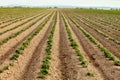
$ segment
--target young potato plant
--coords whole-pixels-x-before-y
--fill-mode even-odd
[[[9,66],[4,66],[3,69],[0,69],[0,74],[7,70],[9,70]]]
[[[94,77],[94,73],[90,71],[88,73],[87,71],[87,76]]]

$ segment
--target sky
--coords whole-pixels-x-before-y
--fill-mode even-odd
[[[58,6],[73,6],[82,7],[80,6],[85,7],[95,7],[93,6],[98,7],[119,7],[120,9],[120,0],[0,0],[0,6],[6,6],[17,5],[32,6],[53,6],[51,5]]]

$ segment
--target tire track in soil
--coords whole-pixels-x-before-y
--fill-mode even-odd
[[[15,52],[16,48],[24,42],[22,41],[25,41],[28,37],[29,39],[30,34],[31,36],[35,30],[48,18],[46,17],[34,30],[25,37],[19,42],[14,46],[7,51],[4,55],[0,57],[0,64],[4,63],[4,61],[8,58],[9,58],[10,55],[14,52]]]
[[[77,67],[81,64],[80,63],[78,64],[79,61],[78,60],[76,57],[76,56],[73,50],[70,45],[70,42],[69,42],[67,34],[64,23],[61,16],[60,17],[60,25],[59,23],[60,27],[60,44],[59,42],[60,46],[59,45],[60,49],[59,54],[60,52],[59,56],[60,62],[60,66],[62,78],[62,80],[79,80],[80,78],[80,70],[79,72],[80,67]]]
[[[37,64],[36,62],[38,59],[39,58],[42,56],[39,57],[38,55],[40,55],[42,51],[43,47],[45,44],[48,38],[50,32],[52,28],[54,20],[55,20],[55,14],[54,17],[53,17],[51,22],[47,30],[48,31],[46,31],[44,36],[38,44],[38,45],[35,50],[32,56],[32,57],[28,63],[28,65],[26,65],[25,71],[21,79],[24,80],[29,80],[27,79],[32,80],[33,80],[34,77],[33,76],[34,73],[32,73],[36,71],[36,67],[33,66],[38,65],[39,65],[39,63]],[[45,55],[44,53],[43,55]],[[37,77],[36,76],[36,78],[37,78]]]
[[[95,46],[93,46],[95,45],[91,43],[80,31],[74,24],[73,26],[70,22],[71,28],[76,35],[79,41],[82,45],[84,50],[87,54],[89,57],[91,61],[90,62],[97,68],[95,69],[99,69],[98,70],[101,74],[103,76],[104,80],[119,80],[120,78],[119,76],[120,72],[116,71],[120,69],[113,64],[113,63],[106,59],[105,58],[102,52]],[[109,69],[108,67],[109,65]]]

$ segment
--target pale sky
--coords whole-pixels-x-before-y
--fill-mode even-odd
[[[65,5],[63,6],[84,6],[88,7],[95,6],[100,7],[98,6],[102,7],[100,6],[105,7],[120,7],[120,0],[0,0],[0,6],[9,5],[18,5],[19,3],[19,5],[34,6],[47,6],[52,5],[61,6]]]

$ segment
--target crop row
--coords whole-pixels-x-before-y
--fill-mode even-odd
[[[48,71],[50,67],[51,54],[52,50],[51,52],[53,42],[53,38],[54,34],[57,21],[57,13],[56,15],[53,26],[52,25],[52,29],[48,38],[46,50],[46,57],[44,58],[42,66],[39,74],[39,78],[44,78],[50,73]]]
[[[71,43],[71,47],[75,50],[75,52],[79,58],[79,60],[80,60],[83,67],[87,67],[87,60],[86,62],[82,54],[79,49],[78,45],[74,39],[73,38],[72,34],[66,21],[64,17],[62,16],[66,29],[69,39],[70,43]]]
[[[108,27],[113,30],[120,31],[119,29],[115,28],[115,27],[114,23],[113,25],[111,21],[111,23],[105,23],[102,19],[101,21],[98,17],[96,18],[95,16],[87,17],[82,17],[81,15],[81,18],[95,25],[98,25],[98,23],[101,23],[99,24],[100,26],[98,26],[103,28],[102,26],[101,25],[106,26],[110,26]],[[105,28],[103,29],[109,29],[107,27],[103,27]],[[78,14],[78,16],[79,16],[79,15]],[[108,20],[107,19],[107,21],[108,21]]]
[[[101,24],[110,26],[109,28],[113,29],[113,30],[120,31],[120,29],[119,29],[119,24],[114,24],[114,22],[112,21],[111,22],[108,22],[108,20],[105,19],[105,20],[98,19],[96,18],[95,21],[98,22]],[[97,20],[96,19],[97,19]],[[107,22],[106,22],[107,21]]]
[[[7,8],[5,9],[1,8],[0,11],[1,16],[0,14],[0,20],[1,22],[5,20],[7,21],[9,19],[10,20],[11,19],[12,20],[17,17],[18,17],[22,16],[20,17],[27,16],[25,17],[38,14],[42,12],[47,11],[46,9],[42,10],[44,9],[28,9],[24,8],[20,9],[17,9],[13,8],[15,9],[11,8],[13,9]],[[48,11],[49,11],[49,10],[48,9]]]
[[[24,16],[19,16],[21,17],[14,17],[16,18],[6,20],[2,22],[0,22],[0,24],[6,23],[11,21],[16,20],[23,17]]]
[[[103,25],[103,26],[111,26],[109,28],[113,29],[113,30],[119,31],[119,29],[115,28],[116,26],[114,24],[111,24],[111,23],[106,23],[106,22],[104,22],[103,20],[100,20],[101,19],[95,18],[95,19],[90,20],[91,18],[86,20],[89,21],[90,23],[93,23],[94,22],[94,24],[100,23],[101,25]],[[85,19],[85,18],[82,18]],[[95,22],[97,22],[95,23]],[[104,27],[105,28],[105,27]]]
[[[99,30],[92,27],[90,25],[79,19],[79,21],[80,21],[84,24],[90,28],[94,30],[98,33],[102,35],[102,36],[107,38],[117,44],[120,45],[120,41],[117,40],[104,33]]]
[[[91,35],[85,30],[81,27],[73,20],[71,20],[73,19],[69,17],[69,18],[81,32],[93,43],[104,53],[104,56],[110,60],[114,61],[114,64],[118,66],[120,66],[120,60],[115,59],[115,58],[111,52],[109,51],[103,46]]]
[[[0,42],[0,45],[2,45],[6,43],[11,39],[16,37],[23,32],[30,28],[40,20],[46,16],[45,14],[44,16],[43,16],[28,26],[29,27],[24,28],[21,30],[12,35],[11,35]]]
[[[8,18],[6,19],[8,20],[1,20],[0,24],[12,21],[20,18],[24,17],[24,15],[20,16],[16,16]]]
[[[77,43],[73,38],[71,31],[67,22],[64,17],[65,16],[62,16],[66,29],[70,43],[71,43],[71,47],[75,50],[75,52],[79,58],[79,60],[81,63],[82,67],[86,68],[88,65],[88,63],[85,59],[80,51]],[[86,75],[93,77],[94,77],[94,73],[92,71],[88,71]]]
[[[48,18],[36,31],[23,43],[21,47],[16,50],[16,54],[14,54],[11,58],[11,60],[17,60],[17,59],[19,56],[19,54],[22,54],[24,50],[30,43],[33,38],[42,30],[45,25],[49,20],[52,15],[52,13]]]
[[[113,32],[111,34],[112,34],[119,37],[119,31],[120,31],[120,29],[115,28],[114,26],[112,27],[111,25],[107,27],[102,27],[100,24],[94,22],[89,20],[90,24],[96,25],[94,25],[100,27],[101,29],[103,29],[103,30],[109,30],[107,32]],[[117,41],[114,42],[117,43]],[[111,28],[110,30],[109,28]],[[116,33],[116,31],[118,32]],[[115,31],[115,30],[117,30]],[[87,20],[88,21],[88,20]],[[99,22],[100,23],[100,22]],[[104,26],[104,25],[103,26]],[[114,32],[114,33],[113,33]],[[118,34],[117,33],[118,33]]]
[[[18,19],[17,19],[8,24],[5,25],[0,27],[1,29],[5,27],[7,27],[7,26],[19,21],[26,19],[26,17],[24,18],[25,17]],[[27,21],[21,24],[20,26],[23,25],[31,20],[40,16],[42,14],[38,15]],[[4,30],[3,34],[5,32]],[[28,16],[31,17],[33,16]],[[1,32],[0,35],[2,34]],[[27,18],[28,18],[28,17],[27,16]],[[18,24],[18,26],[19,26],[19,25]],[[6,29],[6,31],[7,31],[7,30]]]
[[[5,33],[15,29],[18,28],[27,23],[35,18],[40,17],[38,16],[40,15],[36,16],[26,21],[21,24],[18,25],[14,27],[4,31],[0,33],[0,35],[4,34]]]
[[[26,18],[27,17],[23,17],[12,21],[7,24],[0,27],[1,29],[7,27],[7,26],[12,24],[18,21],[20,21]]]
[[[112,25],[112,28],[110,28],[116,30],[116,31],[120,31],[119,29],[117,29],[116,27],[119,27],[118,25],[115,25],[115,24],[111,24],[112,22],[107,22],[108,20],[107,21],[99,19],[96,18],[95,20],[96,20],[97,23],[99,21],[99,23],[103,24],[104,25],[107,24],[111,26]],[[97,20],[96,19],[97,19]]]
[[[33,31],[33,34],[23,43],[20,47],[16,49],[14,56],[13,54],[12,57],[9,59],[11,60],[15,61],[13,60],[18,60],[19,56],[23,54],[23,52],[25,49],[26,47],[27,49],[27,45],[28,47],[30,43],[35,36],[40,32],[50,19],[52,15],[52,13],[43,24],[39,27],[38,28],[34,33]],[[6,70],[10,70],[9,69],[10,66],[14,66],[14,63],[11,63],[7,66],[3,67],[3,69],[0,69],[0,73],[2,73]]]

